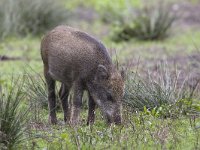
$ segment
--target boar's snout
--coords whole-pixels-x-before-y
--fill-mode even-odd
[[[121,110],[118,108],[122,108],[118,106],[118,107],[111,110],[107,109],[109,110],[105,110],[105,117],[107,121],[108,124],[115,123],[116,125],[120,125],[122,122]]]
[[[116,117],[115,115],[114,122],[115,124],[120,125],[122,124],[122,119],[121,115],[117,115]]]

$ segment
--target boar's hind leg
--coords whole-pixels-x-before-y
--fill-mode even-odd
[[[56,102],[55,87],[55,80],[53,80],[48,72],[48,71],[45,70],[44,73],[48,89],[48,95],[49,111],[50,111],[49,114],[49,120],[52,124],[56,124],[57,123],[56,112]]]
[[[69,121],[69,115],[68,106],[68,102],[69,88],[68,86],[62,83],[61,86],[59,93],[59,96],[61,100],[63,110],[64,114],[64,120],[65,122]]]
[[[71,124],[73,125],[77,125],[79,122],[79,117],[82,105],[83,88],[83,86],[82,82],[78,81],[76,83],[75,81],[73,92],[74,92],[73,95],[74,93],[73,100],[72,112],[71,119]]]
[[[93,99],[89,93],[88,96],[89,94],[89,99],[88,103],[89,107],[88,114],[87,125],[92,124],[94,123],[95,115],[95,103]]]

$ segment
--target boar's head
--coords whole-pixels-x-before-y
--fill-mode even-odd
[[[113,123],[117,124],[121,124],[122,120],[122,114],[121,116],[122,106],[122,101],[124,93],[124,86],[125,88],[124,81],[124,71],[119,72],[118,70],[113,67],[109,67],[109,68],[102,65],[98,65],[97,72],[96,70],[95,76],[88,88],[90,93],[93,98],[95,102],[99,107],[103,114],[108,124]]]

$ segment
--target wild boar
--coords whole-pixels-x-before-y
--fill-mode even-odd
[[[122,106],[122,101],[124,90],[124,73],[122,70],[121,72],[117,70],[112,62],[111,58],[103,44],[91,36],[86,33],[70,27],[66,26],[58,26],[51,31],[46,34],[43,39],[41,43],[41,56],[43,61],[44,67],[44,74],[46,81],[48,89],[49,117],[49,121],[53,124],[57,124],[56,112],[55,107],[56,109],[55,81],[60,81],[62,84],[59,94],[60,92],[61,101],[64,114],[64,121],[70,122],[73,126],[79,123],[79,115],[81,110],[82,102],[83,91],[87,89],[89,97],[88,103],[89,107],[88,113],[87,124],[93,124],[95,117],[95,109],[96,105],[99,107],[108,124],[112,123],[121,124],[122,120],[121,112]],[[73,102],[72,107],[71,118],[67,118],[69,112],[68,107],[68,97],[70,89],[74,90],[73,91]]]

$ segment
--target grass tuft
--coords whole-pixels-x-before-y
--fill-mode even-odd
[[[120,25],[122,26],[118,27],[113,37],[113,40],[119,42],[119,41],[130,40],[131,38],[135,38],[141,40],[161,40],[165,38],[169,35],[169,31],[172,25],[176,18],[176,16],[171,10],[169,6],[164,5],[160,5],[151,7],[147,6],[140,10],[138,10],[138,16],[137,14],[135,18],[130,21]]]
[[[9,87],[2,87],[2,91],[0,93],[0,142],[0,146],[1,146],[7,149],[13,149],[17,145],[23,140],[23,136],[27,121],[28,111],[22,104],[23,101],[25,96],[24,94],[23,87],[24,82],[20,79],[16,80],[18,81],[13,81],[11,86]]]

